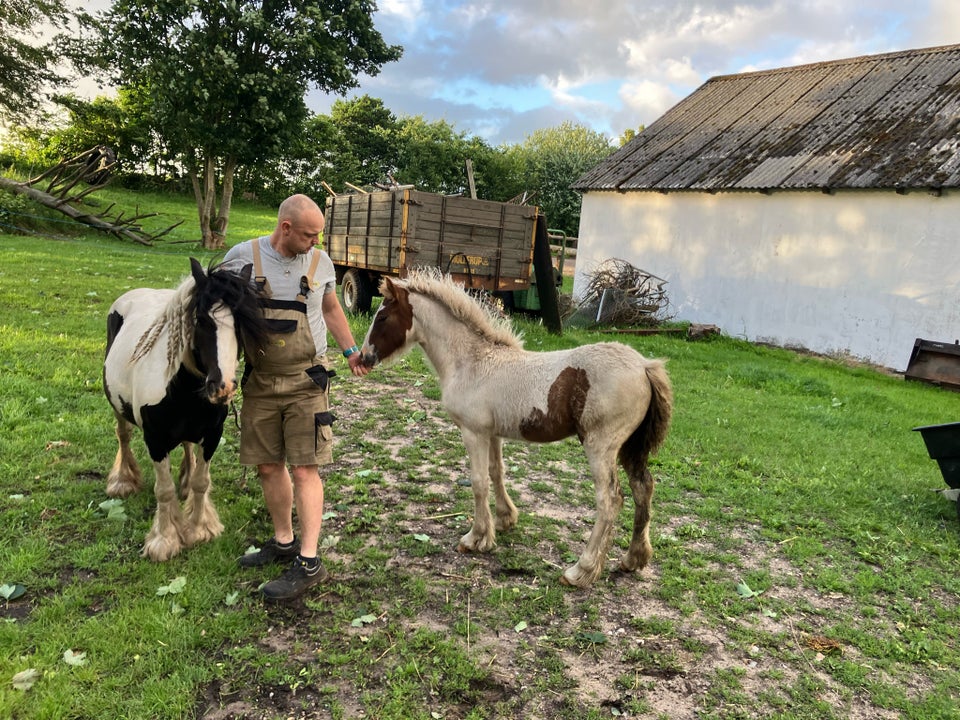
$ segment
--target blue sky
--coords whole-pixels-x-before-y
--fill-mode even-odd
[[[573,120],[615,139],[626,129],[649,124],[712,76],[901,50],[960,43],[960,2],[953,0],[699,0],[378,0],[375,24],[389,43],[404,46],[404,56],[374,77],[360,76],[360,87],[347,95],[370,94],[399,116],[423,116],[427,121],[446,120],[460,132],[480,136],[493,145],[522,142],[533,131]],[[326,114],[336,98],[312,91],[307,99],[312,111]],[[83,0],[91,11],[108,6],[109,0]]]
[[[422,115],[429,121],[445,119],[459,131],[479,135],[492,144],[520,142],[534,130],[572,120],[615,138],[627,128],[649,124],[712,76],[960,42],[960,3],[955,0],[922,0],[910,4],[900,0],[736,0],[456,0],[379,0],[375,24],[388,42],[406,48],[400,61],[386,65],[378,77],[362,77],[360,87],[347,96],[366,93],[379,98],[397,115]],[[335,98],[312,92],[307,101],[314,112],[326,112]]]

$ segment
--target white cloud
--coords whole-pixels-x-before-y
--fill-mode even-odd
[[[423,20],[425,13],[422,0],[378,0],[378,11],[374,21],[389,23],[400,23],[409,32],[415,29]]]
[[[649,125],[667,110],[678,102],[681,98],[666,85],[649,80],[625,83],[621,88],[619,94],[625,105],[636,119],[632,122],[624,125],[624,127],[634,127],[640,124]]]
[[[572,119],[611,134],[652,121],[712,76],[904,49],[959,42],[960,4],[953,0],[925,0],[910,7],[899,0],[876,0],[860,3],[829,0],[495,0],[379,0],[375,24],[388,43],[404,46],[403,57],[372,78],[361,77],[358,92],[382,98],[388,108],[398,115],[422,115],[428,120],[445,119],[461,131],[481,135],[493,143],[518,142],[536,129]],[[308,102],[316,112],[327,112],[333,99],[313,93]],[[86,0],[83,5],[95,9],[109,7],[109,0]]]

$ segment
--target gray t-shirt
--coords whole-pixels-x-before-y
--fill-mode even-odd
[[[307,297],[307,313],[318,356],[327,351],[327,331],[322,311],[322,296],[336,291],[336,279],[333,263],[325,251],[315,247],[308,253],[289,258],[283,257],[270,245],[269,236],[259,238],[259,243],[263,274],[268,280],[273,299],[280,300],[295,300],[300,290],[300,279],[308,272],[314,253],[320,253],[320,259],[311,283],[311,291]],[[224,263],[238,263],[240,267],[253,262],[253,257],[251,241],[245,241],[230,248],[224,258]]]

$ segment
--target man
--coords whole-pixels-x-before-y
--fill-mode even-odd
[[[335,290],[335,271],[329,256],[317,246],[326,221],[316,202],[304,195],[292,195],[279,206],[277,225],[270,235],[235,245],[226,255],[223,262],[251,263],[263,297],[261,304],[271,330],[270,342],[261,350],[247,354],[242,393],[240,462],[256,466],[275,536],[263,543],[258,551],[244,555],[238,562],[248,568],[275,562],[293,562],[279,578],[265,584],[260,591],[269,600],[293,599],[328,577],[317,555],[325,494],[318,466],[332,461],[332,415],[329,410],[328,372],[323,364],[328,330],[343,352],[354,375],[363,377],[367,372]],[[299,539],[294,533],[292,515],[295,501],[300,528]]]

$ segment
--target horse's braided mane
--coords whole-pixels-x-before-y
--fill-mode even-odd
[[[180,285],[162,312],[143,334],[137,344],[133,357],[133,361],[139,361],[153,349],[165,330],[169,331],[169,340],[167,350],[167,365],[175,369],[185,348],[192,344],[193,323],[184,322],[184,318],[188,315],[196,286],[193,276],[188,276]]]
[[[470,327],[479,335],[496,344],[508,347],[523,348],[522,339],[513,329],[508,318],[501,314],[492,304],[465,291],[463,286],[436,268],[425,268],[412,271],[399,283],[409,290],[429,297],[444,305],[453,316]]]

